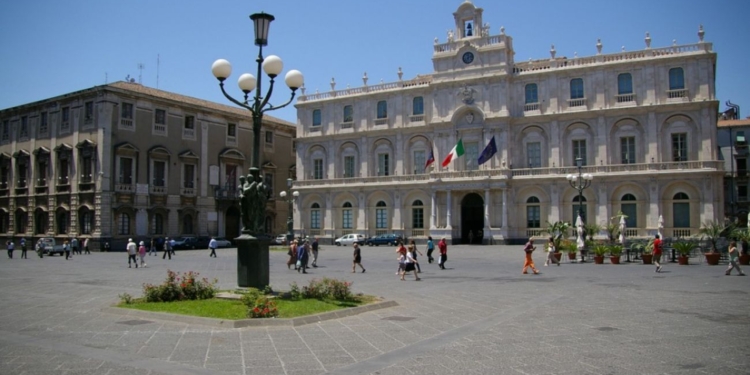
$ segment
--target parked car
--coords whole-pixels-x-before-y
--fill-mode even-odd
[[[176,250],[180,250],[189,249],[191,248],[188,242],[192,237],[177,237],[173,239],[172,249]]]
[[[386,245],[394,246],[403,240],[401,236],[394,234],[382,234],[371,237],[366,240],[366,244],[369,246],[373,246]]]
[[[342,245],[347,246],[352,246],[355,242],[361,245],[365,245],[365,236],[362,234],[347,234],[335,240],[334,243],[337,247]]]
[[[56,254],[64,255],[63,244],[57,245],[55,239],[51,237],[48,237],[39,239],[44,245],[44,254],[52,256]]]
[[[271,243],[275,245],[286,245],[287,241],[286,236],[286,234],[281,234],[277,236]]]
[[[233,244],[228,240],[224,238],[216,238],[217,246],[217,248],[228,248],[233,247]]]

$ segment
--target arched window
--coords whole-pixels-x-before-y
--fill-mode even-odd
[[[526,210],[527,228],[541,228],[540,215],[541,210],[540,201],[536,196],[532,196],[527,199],[526,204]]]
[[[585,204],[586,200],[585,196],[580,196],[576,195],[572,200],[573,204],[572,207],[573,219],[571,222],[575,226],[579,212],[582,220],[584,224],[588,221],[586,220],[587,210],[587,205]],[[580,202],[579,200],[580,197]]]
[[[68,232],[69,218],[69,214],[66,210],[61,210],[56,213],[57,234],[67,234]]]
[[[47,212],[41,210],[37,210],[35,216],[34,220],[35,224],[35,234],[40,235],[47,233],[48,224],[49,220],[49,216]],[[2,230],[2,226],[0,226],[0,232],[5,232]]]
[[[538,103],[538,93],[537,84],[533,83],[531,84],[527,84],[525,87],[525,104],[533,104]]]
[[[420,115],[424,114],[424,107],[423,98],[422,96],[418,96],[413,98],[413,115]]]
[[[633,93],[632,82],[632,77],[630,73],[623,73],[618,75],[618,95],[627,95]]]
[[[319,126],[322,124],[321,117],[321,110],[319,109],[314,109],[312,113],[312,126]]]
[[[9,214],[8,212],[4,210],[0,210],[0,233],[6,233],[8,232]]]
[[[637,228],[637,210],[636,197],[631,194],[626,194],[621,197],[621,204],[620,211],[627,216],[625,220],[627,228]]]
[[[121,235],[129,235],[130,233],[130,219],[129,215],[125,213],[121,213],[119,217],[118,229],[119,229],[118,233]]]
[[[388,223],[388,210],[385,201],[379,201],[376,205],[376,230],[381,229],[379,230],[387,229]]]
[[[669,71],[669,90],[681,90],[685,88],[684,77],[684,73],[682,68],[678,67],[676,68],[671,68]]]
[[[387,102],[385,101],[378,101],[377,106],[377,118],[380,119],[384,119],[388,117],[387,110]]]
[[[345,229],[352,229],[353,227],[353,216],[352,205],[350,202],[346,202],[343,204],[342,211],[342,228]]]
[[[310,225],[311,229],[318,230],[321,228],[320,217],[320,206],[318,203],[314,203],[311,205],[310,218]]]
[[[79,213],[79,229],[82,234],[91,234],[93,226],[93,213],[86,207],[82,207]]]
[[[420,200],[415,200],[412,204],[412,229],[424,229],[424,211],[423,202]]]
[[[193,227],[193,220],[192,215],[188,214],[183,216],[183,224],[182,233],[185,234],[194,234]]]
[[[575,78],[570,81],[570,99],[581,99],[585,98],[584,88],[583,81],[581,78]]]
[[[673,228],[690,228],[690,208],[689,199],[688,195],[683,192],[679,192],[673,196]]]
[[[28,217],[27,212],[19,209],[16,212],[15,218],[16,222],[16,233],[18,234],[22,234],[26,233],[27,227]]]
[[[152,228],[152,233],[155,234],[160,234],[158,235],[164,234],[164,224],[163,215],[159,213],[155,213],[153,217]]]

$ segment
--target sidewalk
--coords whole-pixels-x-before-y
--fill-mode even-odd
[[[368,272],[351,274],[351,247],[324,246],[319,255],[319,268],[311,268],[306,275],[287,269],[285,252],[271,252],[271,286],[285,290],[292,281],[304,286],[312,278],[333,277],[354,282],[353,290],[397,301],[399,306],[299,327],[257,327],[222,329],[162,320],[141,319],[105,313],[102,309],[118,302],[118,293],[140,296],[142,282],[161,283],[167,270],[200,272],[201,276],[219,279],[219,288],[228,289],[236,287],[236,249],[219,249],[217,258],[208,258],[209,251],[178,251],[171,261],[147,256],[148,268],[128,269],[125,253],[100,253],[81,255],[67,261],[59,257],[0,260],[0,374],[326,374],[666,374],[747,374],[750,363],[747,348],[750,341],[750,277],[724,276],[724,266],[664,264],[664,272],[656,274],[653,267],[639,264],[604,265],[565,263],[561,266],[543,267],[545,253],[533,254],[541,275],[522,275],[523,246],[449,246],[447,271],[421,257],[422,281],[399,281],[394,247],[362,247],[363,264]]]

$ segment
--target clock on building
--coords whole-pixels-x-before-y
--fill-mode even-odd
[[[474,58],[474,56],[472,52],[467,52],[462,55],[462,60],[465,64],[469,64],[473,62]]]

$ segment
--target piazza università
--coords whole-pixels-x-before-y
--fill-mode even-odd
[[[434,40],[433,72],[405,80],[399,67],[397,82],[369,85],[365,72],[362,86],[336,90],[333,78],[329,92],[303,93],[297,100],[297,125],[265,115],[262,132],[261,172],[272,193],[266,208],[266,232],[274,234],[286,232],[288,215],[292,214],[295,235],[317,236],[323,244],[349,232],[370,235],[395,232],[417,240],[445,237],[456,243],[466,242],[472,232],[476,243],[518,242],[541,234],[548,222],[575,221],[580,204],[585,222],[603,224],[620,211],[627,215],[627,236],[646,237],[656,232],[662,218],[663,233],[670,238],[695,235],[703,221],[724,219],[725,161],[719,156],[717,136],[718,102],[715,96],[715,53],[699,27],[696,43],[653,48],[647,33],[642,50],[605,53],[600,41],[593,56],[559,56],[552,45],[549,57],[526,61],[514,61],[513,39],[501,27],[495,36],[483,19],[483,10],[468,0],[459,5],[446,41]],[[236,187],[250,165],[252,138],[250,113],[246,110],[121,81],[18,106],[0,111],[0,237],[90,237],[96,249],[102,240],[123,243],[130,237],[197,235],[239,236],[240,227]],[[444,169],[440,163],[460,139],[466,153]],[[591,186],[579,192],[565,176],[591,174]],[[299,195],[291,203],[278,197],[290,178]],[[498,151],[480,166],[477,159],[493,138]],[[425,167],[432,153],[436,162]]]

